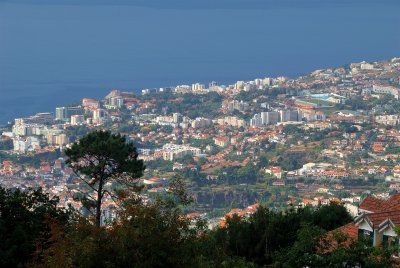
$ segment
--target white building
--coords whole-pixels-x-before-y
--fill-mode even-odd
[[[308,164],[304,164],[303,167],[299,170],[299,174],[304,174],[317,173],[321,173],[325,171],[330,167],[332,166],[331,164],[327,163],[306,163]]]
[[[393,96],[397,99],[399,99],[400,93],[400,88],[398,88],[388,85],[373,85],[372,91],[375,93],[382,94],[389,94]]]
[[[176,159],[182,158],[186,156],[192,156],[197,155],[201,153],[201,149],[193,147],[184,145],[170,144],[165,144],[162,149],[163,157],[164,160],[174,161]]]
[[[260,114],[255,114],[251,120],[250,121],[250,126],[257,127],[263,126],[262,125],[262,119]]]
[[[82,115],[72,115],[71,118],[71,125],[79,125],[83,123],[84,123],[85,119],[84,121],[84,116]]]
[[[196,83],[194,84],[192,84],[191,89],[192,87],[192,91],[201,91],[205,89],[205,85],[204,84]]]
[[[280,122],[280,113],[278,112],[261,112],[261,117],[263,126],[264,125],[275,124],[279,122]]]
[[[197,118],[191,122],[191,126],[194,128],[204,128],[209,126],[212,125],[212,120],[205,118],[201,117],[199,117]]]
[[[24,153],[37,150],[38,149],[40,149],[40,143],[38,138],[30,136],[25,138],[21,137],[14,137],[13,140],[14,151],[20,153]]]

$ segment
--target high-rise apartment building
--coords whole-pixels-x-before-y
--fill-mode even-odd
[[[260,114],[255,114],[253,118],[250,121],[250,126],[258,127],[262,126],[262,119]]]
[[[279,112],[275,112],[271,111],[272,112],[262,112],[261,114],[262,124],[265,125],[271,124],[275,124],[281,121],[281,117]]]
[[[280,113],[280,121],[282,122],[297,121],[301,121],[301,116],[299,112],[294,110],[281,110]]]
[[[83,113],[83,111],[82,107],[78,106],[79,107],[57,107],[56,110],[56,120],[66,121],[70,121],[69,120],[72,115],[82,115]]]
[[[180,123],[182,120],[182,115],[179,113],[173,113],[173,122],[176,123]]]

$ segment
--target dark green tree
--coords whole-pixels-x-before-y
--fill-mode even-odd
[[[325,230],[329,231],[335,229],[348,223],[352,221],[352,216],[348,212],[344,206],[333,202],[328,205],[318,207],[316,211],[313,214],[313,218],[314,224]]]
[[[308,224],[303,224],[301,228],[298,230],[296,242],[292,246],[282,250],[282,251],[277,253],[274,259],[274,265],[277,267],[329,267],[324,265],[324,261],[318,253],[318,248],[323,247],[321,239],[322,235],[324,235],[324,230],[318,227]]]
[[[105,184],[110,181],[116,181],[133,190],[138,190],[137,184],[138,180],[142,175],[145,168],[143,161],[138,159],[138,155],[136,148],[132,142],[127,142],[126,137],[119,134],[113,134],[109,131],[96,131],[89,134],[73,144],[71,148],[65,150],[65,153],[68,158],[66,162],[83,181],[96,193],[95,204],[95,224],[100,227],[101,219],[101,208],[102,200],[105,194],[113,195],[109,189],[105,189]]]
[[[327,231],[337,228],[351,221],[351,218],[345,208],[338,204],[332,203],[332,204],[320,207],[315,210],[311,207],[299,208],[290,208],[282,212],[277,212],[262,206],[260,206],[256,212],[247,219],[235,215],[227,219],[225,227],[217,229],[214,234],[216,240],[219,245],[224,247],[230,256],[243,257],[248,261],[253,262],[261,266],[275,263],[288,263],[287,267],[299,260],[301,254],[305,255],[301,262],[305,265],[300,267],[305,267],[309,263],[316,263],[319,257],[316,251],[316,246],[319,245],[320,236]]]
[[[67,211],[57,208],[58,198],[50,198],[48,194],[43,193],[41,189],[37,190],[24,192],[19,190],[7,190],[0,187],[0,266],[5,267],[25,267],[29,261],[37,246],[45,248],[47,243],[43,243],[49,234],[49,228],[50,221],[56,221],[59,225],[64,225],[68,223],[71,214]]]

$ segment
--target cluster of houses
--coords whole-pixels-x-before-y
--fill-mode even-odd
[[[315,71],[307,75],[291,79],[286,77],[264,78],[242,81],[226,86],[211,82],[208,86],[198,83],[154,90],[144,89],[141,96],[113,89],[102,101],[86,98],[77,106],[56,107],[55,113],[41,113],[25,118],[17,118],[11,129],[3,132],[0,138],[1,143],[12,144],[12,149],[7,151],[12,160],[24,155],[35,156],[46,153],[55,155],[81,136],[78,130],[109,129],[120,132],[136,143],[141,158],[148,162],[166,161],[170,168],[163,174],[149,168],[145,174],[144,179],[150,190],[157,188],[166,190],[162,178],[168,177],[171,173],[187,169],[196,170],[214,183],[219,180],[219,169],[227,167],[243,168],[251,164],[258,168],[261,156],[272,151],[278,146],[294,153],[291,157],[299,157],[310,150],[306,146],[311,145],[313,136],[323,131],[327,134],[320,139],[320,154],[323,160],[308,160],[295,169],[286,170],[277,160],[280,156],[272,156],[260,171],[270,179],[272,187],[287,187],[291,180],[299,191],[309,185],[298,179],[313,178],[317,184],[324,180],[332,181],[373,176],[389,183],[387,191],[400,188],[400,146],[399,115],[392,111],[379,110],[378,105],[369,111],[349,107],[343,108],[350,101],[356,99],[369,104],[386,97],[397,101],[400,89],[400,59],[395,58],[387,61],[368,63],[353,63],[347,68],[334,68]],[[59,190],[60,185],[53,183],[57,180],[67,190],[76,189],[80,184],[67,183],[72,175],[69,169],[56,163],[57,159],[42,162],[36,169],[20,162],[6,160],[0,166],[0,183],[7,187],[42,186],[49,191],[54,187]],[[218,110],[191,117],[187,116],[193,108],[191,102],[184,101],[185,94],[196,94],[199,103],[210,92],[219,96]],[[293,124],[307,134],[292,144],[294,133],[287,133],[285,128]],[[170,92],[167,102],[156,94]],[[62,192],[55,192],[64,196],[72,196]],[[342,128],[345,124],[351,131]]]

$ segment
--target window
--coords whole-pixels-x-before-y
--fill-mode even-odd
[[[360,240],[364,240],[368,245],[373,245],[373,232],[367,230],[359,229],[358,234],[358,236]]]

